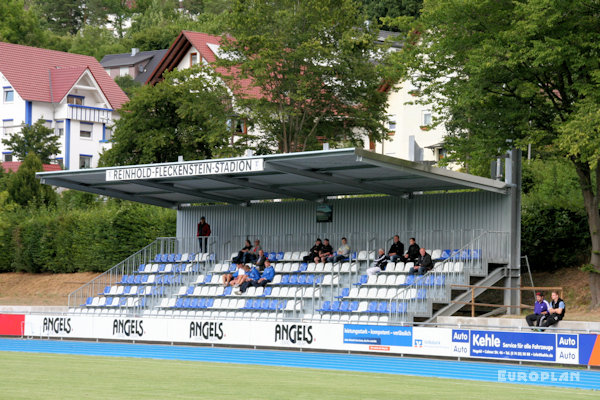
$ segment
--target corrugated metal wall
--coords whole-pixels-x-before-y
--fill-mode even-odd
[[[316,223],[316,203],[302,201],[253,204],[249,207],[235,206],[213,206],[184,208],[178,212],[177,225],[177,236],[181,238],[195,236],[197,224],[201,216],[205,216],[210,225],[214,236],[218,236],[221,243],[231,241],[231,251],[241,247],[244,238],[262,238],[265,248],[273,250],[306,250],[316,235],[323,237],[329,236],[335,249],[341,236],[347,235],[354,249],[365,249],[367,239],[375,238],[368,245],[369,249],[388,246],[390,236],[397,233],[406,245],[409,236],[416,236],[419,244],[431,248],[459,248],[474,234],[472,230],[481,230],[509,232],[510,196],[480,191],[468,192],[419,195],[410,200],[386,196],[330,200],[333,210],[333,223]]]

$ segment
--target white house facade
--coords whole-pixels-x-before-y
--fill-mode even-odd
[[[59,164],[65,169],[73,170],[96,167],[101,153],[110,146],[111,130],[115,120],[119,118],[118,109],[128,98],[102,68],[94,58],[78,55],[3,43],[0,43],[0,86],[3,90],[0,105],[0,117],[2,124],[0,131],[0,139],[7,139],[10,134],[19,132],[22,126],[31,125],[41,120],[59,136],[60,144],[60,153],[55,155],[54,162]],[[18,161],[7,147],[0,142],[1,161]],[[34,60],[38,60],[38,64],[30,64]],[[11,52],[15,57],[8,57]]]

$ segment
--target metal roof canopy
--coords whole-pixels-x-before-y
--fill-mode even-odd
[[[89,169],[76,171],[40,172],[36,174],[42,183],[143,203],[175,209],[183,204],[210,203],[247,204],[253,200],[291,198],[304,199],[310,201],[322,201],[329,196],[347,195],[386,194],[392,196],[407,196],[415,192],[439,191],[465,189],[478,189],[507,195],[509,185],[503,182],[439,168],[378,154],[358,148],[221,159]]]

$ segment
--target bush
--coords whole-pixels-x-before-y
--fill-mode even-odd
[[[111,201],[82,209],[21,209],[10,212],[3,212],[0,218],[0,271],[47,272],[59,273],[87,271],[100,272],[106,270],[154,240],[157,236],[174,236],[176,217],[175,211],[155,207],[120,201]]]

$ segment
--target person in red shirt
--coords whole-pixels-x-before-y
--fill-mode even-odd
[[[200,253],[208,251],[207,246],[207,239],[211,233],[210,225],[206,221],[205,216],[201,217],[201,218],[197,228],[197,236],[199,241]]]

